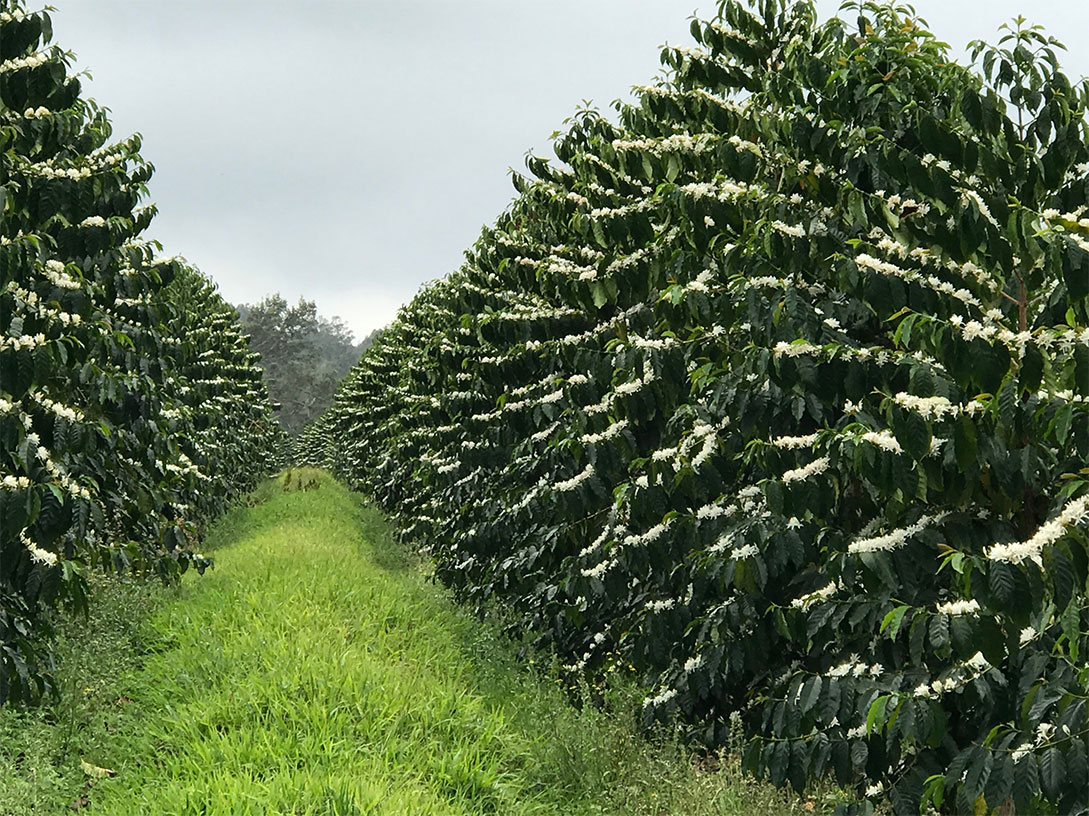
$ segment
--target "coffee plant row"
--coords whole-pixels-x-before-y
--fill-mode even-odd
[[[691,24],[697,47],[663,49],[669,76],[618,107],[618,125],[591,111],[580,112],[554,143],[558,162],[528,158],[533,178],[515,177],[520,196],[472,248],[462,269],[419,292],[346,379],[333,406],[302,438],[300,458],[328,466],[389,509],[404,535],[433,555],[440,578],[478,608],[498,603],[580,675],[595,675],[615,661],[634,666],[647,684],[644,719],[678,718],[708,748],[725,744],[732,714],[744,724],[747,770],[798,790],[828,773],[858,797],[841,810],[866,813],[883,798],[898,812],[1073,812],[1086,805],[1089,674],[1086,521],[1089,517],[1089,156],[1088,91],[1061,73],[1053,40],[1018,23],[995,46],[975,45],[982,73],[958,65],[906,7],[852,3],[851,21],[817,22],[813,4],[762,0],[751,7],[726,0],[716,20]]]
[[[138,238],[154,216],[154,206],[139,206],[153,168],[139,154],[139,137],[109,144],[111,129],[103,110],[80,95],[80,80],[67,72],[73,56],[52,45],[50,17],[0,2],[0,206],[4,222],[0,238],[0,700],[33,700],[51,690],[48,612],[59,604],[85,608],[88,570],[144,571],[170,579],[191,565],[202,571],[210,562],[194,550],[202,526],[274,466],[282,440],[256,360],[235,323],[236,315],[207,278],[178,260],[156,256],[157,245]]]

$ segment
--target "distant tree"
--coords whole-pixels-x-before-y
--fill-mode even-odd
[[[374,331],[359,345],[354,343],[354,335],[339,317],[325,318],[318,314],[315,302],[300,298],[297,304],[291,306],[281,294],[275,293],[254,304],[243,304],[237,307],[242,328],[251,338],[251,347],[260,355],[271,398],[281,406],[279,414],[280,421],[289,434],[296,435],[329,404],[339,382],[358,360],[361,353],[374,339]]]
[[[357,347],[360,354],[376,342],[384,332],[386,328],[380,328],[371,331],[360,343]]]

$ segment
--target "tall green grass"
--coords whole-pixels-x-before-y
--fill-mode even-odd
[[[114,666],[97,665],[103,688],[74,687],[91,676],[77,666],[82,648],[71,643],[67,651],[71,680],[65,700],[49,711],[0,714],[0,815],[79,813],[124,816],[140,814],[306,814],[473,815],[572,814],[805,814],[824,811],[826,802],[803,801],[742,778],[732,759],[697,763],[672,740],[646,741],[631,728],[636,697],[622,690],[610,692],[611,712],[569,705],[562,688],[516,658],[516,648],[494,626],[469,618],[426,578],[424,565],[393,542],[381,516],[322,474],[317,489],[283,491],[276,481],[262,487],[249,506],[232,511],[213,532],[215,569],[164,595],[141,627],[117,614],[139,617],[149,590],[134,584],[112,589],[99,606],[113,614],[91,624],[113,633],[91,658]]]

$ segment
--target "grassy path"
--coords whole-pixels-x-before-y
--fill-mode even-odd
[[[812,813],[814,808],[741,780],[735,772],[701,773],[676,748],[651,745],[633,735],[623,719],[569,707],[556,686],[518,665],[511,646],[495,630],[459,612],[390,538],[382,518],[324,476],[320,489],[291,493],[266,489],[264,503],[233,511],[217,530],[216,569],[199,578],[187,576],[181,590],[159,605],[148,621],[150,651],[139,668],[121,676],[104,733],[76,737],[90,778],[100,766],[116,773],[84,784],[84,798],[58,803],[55,813],[110,814],[198,814],[232,816],[251,814],[443,814],[685,814]]]

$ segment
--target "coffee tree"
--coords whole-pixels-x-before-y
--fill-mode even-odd
[[[0,201],[4,223],[0,239],[0,700],[32,700],[49,689],[48,610],[61,603],[85,607],[87,569],[149,571],[171,579],[192,563],[202,570],[209,562],[193,550],[203,524],[267,470],[282,439],[253,359],[228,307],[205,279],[176,259],[156,257],[156,245],[139,238],[154,216],[154,206],[140,206],[152,168],[139,154],[139,137],[110,144],[110,126],[102,110],[81,95],[79,80],[67,72],[72,56],[52,45],[49,14],[28,12],[10,0],[0,4]]]
[[[867,812],[882,798],[901,814],[932,806],[944,812],[1076,812],[1086,807],[1087,768],[1089,435],[1089,162],[1088,91],[1061,73],[1057,43],[1019,20],[994,45],[974,44],[982,73],[958,65],[906,6],[852,3],[845,19],[818,23],[812,3],[726,1],[715,20],[691,24],[697,47],[663,49],[668,79],[637,90],[637,104],[618,106],[619,124],[582,110],[554,143],[558,162],[529,158],[532,178],[516,177],[519,198],[476,243],[462,269],[419,293],[347,377],[333,405],[300,439],[300,458],[330,467],[389,509],[404,535],[433,554],[438,575],[473,605],[500,604],[580,674],[598,674],[614,661],[635,667],[648,687],[644,720],[678,717],[708,748],[724,745],[732,716],[745,726],[747,770],[799,790],[826,773],[858,796],[844,811]]]

